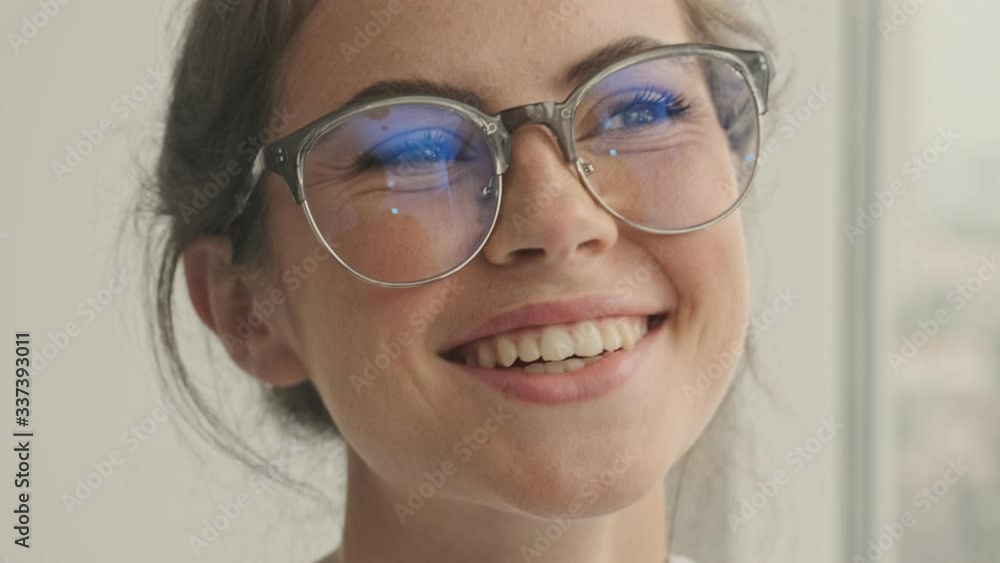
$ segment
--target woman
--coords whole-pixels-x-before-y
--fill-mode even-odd
[[[164,145],[152,193],[169,226],[158,251],[156,299],[168,358],[183,390],[191,387],[172,333],[173,272],[182,263],[193,307],[240,368],[272,389],[285,412],[304,425],[336,427],[348,450],[346,515],[341,547],[323,562],[658,562],[668,555],[663,476],[695,443],[727,394],[736,362],[746,337],[748,280],[740,206],[752,181],[772,66],[766,53],[705,46],[756,38],[736,8],[694,0],[587,2],[520,0],[378,0],[221,2],[197,1],[176,71]]]

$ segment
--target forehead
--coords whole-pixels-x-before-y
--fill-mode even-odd
[[[689,41],[684,16],[676,0],[633,0],[613,2],[605,0],[320,0],[298,33],[289,51],[283,89],[283,103],[296,107],[297,125],[332,110],[372,83],[387,80],[419,78],[477,92],[483,100],[483,109],[488,111],[544,100],[562,99],[570,90],[562,79],[575,64],[609,44],[631,36],[645,36],[668,44]]]

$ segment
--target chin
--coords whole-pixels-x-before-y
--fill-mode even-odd
[[[520,461],[507,467],[492,465],[497,471],[489,471],[486,480],[493,482],[487,488],[494,489],[498,505],[549,520],[556,515],[569,514],[576,518],[599,516],[620,511],[634,504],[659,489],[672,462],[667,448],[634,440],[600,446],[591,445],[587,453],[555,455],[551,453],[541,456],[532,463],[525,463],[527,452],[519,452]]]

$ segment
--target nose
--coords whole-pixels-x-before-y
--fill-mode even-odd
[[[618,236],[618,226],[614,218],[596,202],[581,182],[572,165],[566,162],[554,134],[543,124],[527,124],[516,131],[511,141],[510,164],[503,178],[503,199],[497,226],[483,249],[483,257],[493,265],[506,266],[521,262],[552,264],[577,260],[583,256],[600,254],[613,246]]]

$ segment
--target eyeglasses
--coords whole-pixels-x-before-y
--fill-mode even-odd
[[[555,136],[563,158],[574,166],[581,183],[600,206],[623,222],[642,231],[664,235],[694,232],[722,220],[743,203],[756,170],[769,86],[776,72],[770,53],[699,44],[681,44],[653,48],[621,60],[592,75],[562,102],[539,102],[489,114],[453,99],[433,96],[403,96],[345,106],[258,150],[229,227],[240,217],[255,186],[266,171],[281,175],[319,242],[349,272],[365,282],[384,287],[413,287],[438,281],[459,271],[480,253],[498,222],[502,196],[502,176],[509,169],[512,133],[523,124],[545,124]]]

